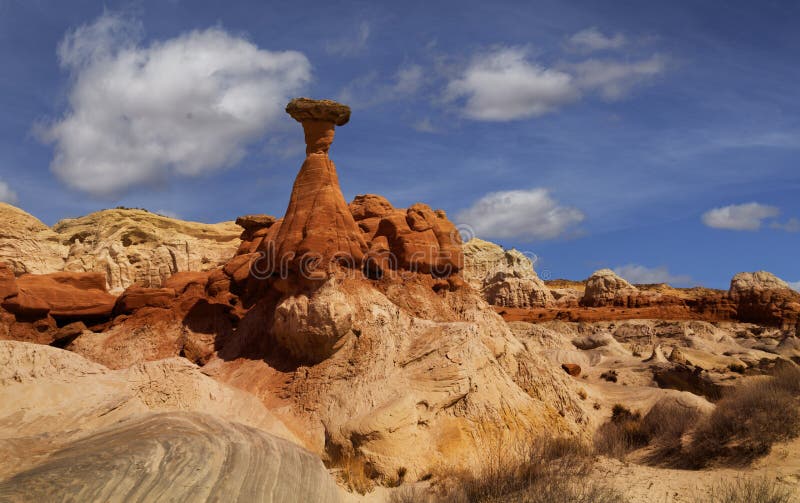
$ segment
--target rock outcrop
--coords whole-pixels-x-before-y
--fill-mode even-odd
[[[145,287],[162,287],[167,278],[177,272],[190,271],[208,271],[219,267],[230,259],[239,245],[240,228],[232,222],[209,224],[182,221],[141,210],[129,209],[116,209],[97,212],[81,218],[60,221],[53,228],[61,237],[62,242],[70,247],[63,267],[65,271],[86,271],[101,272],[105,274],[109,290],[117,293],[134,284]]]
[[[742,321],[800,329],[800,294],[789,287],[787,283],[769,272],[763,271],[759,271],[751,273],[746,272],[737,274],[732,278],[728,294],[731,300],[735,303],[737,311],[737,318]]]
[[[417,203],[406,209],[396,209],[384,198],[377,195],[368,194],[356,196],[349,206],[351,212],[369,246],[368,262],[366,266],[367,273],[373,277],[379,277],[384,271],[401,269],[415,273],[428,274],[439,277],[446,277],[458,273],[463,267],[463,255],[459,233],[442,210],[434,210],[422,203]]]
[[[3,309],[19,317],[31,320],[51,316],[58,319],[77,319],[108,318],[112,313],[116,298],[106,292],[105,277],[98,273],[68,273],[64,272],[40,275],[25,274],[15,279],[7,266],[0,264],[0,294],[3,298],[0,303]]]
[[[296,443],[300,441],[253,396],[214,381],[184,359],[172,359],[141,364],[126,370],[112,371],[65,350],[17,342],[0,342],[0,455],[0,499],[4,501],[85,501],[158,500],[181,501],[199,498],[204,500],[281,501],[341,501],[340,492],[319,458]]]
[[[35,217],[14,206],[0,202],[0,262],[4,262],[9,265],[17,276],[25,273],[40,274],[62,271],[70,248],[63,242],[62,237]]]
[[[640,290],[619,276],[613,271],[609,269],[602,269],[595,272],[588,278],[583,296],[580,302],[583,306],[593,307],[610,306],[629,306],[635,303],[635,299],[639,298],[640,294]]]
[[[288,423],[302,440],[335,467],[353,458],[364,464],[375,481],[386,483],[423,478],[437,467],[480,468],[487,448],[499,441],[520,442],[544,430],[553,435],[581,435],[588,420],[567,375],[519,343],[499,316],[458,275],[463,263],[461,238],[444,213],[420,204],[399,210],[378,196],[360,196],[345,206],[333,166],[327,156],[334,124],[324,103],[301,117],[310,149],[283,220],[254,215],[240,219],[242,241],[235,257],[206,276],[168,280],[158,292],[129,288],[116,305],[121,314],[103,332],[83,332],[67,348],[110,366],[127,366],[143,360],[182,354],[204,365],[204,373],[253,393]],[[318,257],[311,275],[296,258],[304,255]],[[270,249],[278,254],[271,268],[262,263]],[[176,292],[169,308],[162,307],[172,293]],[[214,320],[199,328],[199,320]]]
[[[555,299],[550,290],[536,274],[530,259],[516,250],[504,250],[496,244],[476,238],[464,244],[464,279],[474,288],[479,291],[490,304],[507,307],[525,308],[532,307],[545,307],[555,304]]]
[[[97,272],[105,275],[107,288],[115,294],[134,284],[146,287],[160,287],[169,276],[180,271],[207,271],[218,267],[228,261],[239,245],[238,235],[242,230],[232,222],[209,224],[187,222],[136,209],[117,209],[100,211],[80,218],[62,220],[51,229],[34,217],[10,205],[0,203],[0,260],[9,264],[16,275],[27,273],[42,274],[65,271],[70,272]]]

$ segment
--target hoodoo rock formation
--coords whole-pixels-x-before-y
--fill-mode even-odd
[[[378,195],[360,195],[348,206],[344,201],[333,164],[327,156],[335,125],[346,122],[346,107],[331,102],[302,99],[291,102],[286,111],[303,124],[309,153],[295,182],[285,217],[276,221],[260,215],[242,218],[242,243],[235,257],[219,271],[210,273],[205,291],[211,302],[228,306],[237,326],[203,370],[208,374],[252,392],[289,417],[308,447],[321,453],[332,466],[352,457],[365,464],[376,479],[388,482],[403,476],[410,481],[425,475],[438,465],[477,466],[488,441],[521,439],[545,428],[556,434],[580,433],[585,426],[585,414],[564,372],[550,367],[517,340],[502,320],[458,275],[463,265],[460,236],[445,214],[420,203],[400,210]]]
[[[297,98],[288,104],[285,111],[302,124],[305,135],[307,156],[296,178],[287,210],[273,241],[269,241],[262,251],[268,254],[274,254],[274,267],[286,266],[296,271],[300,268],[307,277],[324,278],[334,263],[360,268],[367,250],[367,246],[350,212],[340,189],[336,169],[328,154],[334,135],[335,126],[347,124],[350,114],[349,107],[332,101]]]

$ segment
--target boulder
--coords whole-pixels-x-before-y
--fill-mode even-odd
[[[564,371],[571,376],[576,377],[580,377],[582,370],[580,365],[573,363],[563,363],[561,366]]]

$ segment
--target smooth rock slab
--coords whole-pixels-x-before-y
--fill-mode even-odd
[[[74,442],[50,456],[46,461],[0,483],[0,501],[20,502],[39,501],[102,501],[106,502],[199,501],[284,502],[341,502],[339,490],[318,457],[294,444],[256,429],[203,414],[190,412],[150,413],[133,418]]]

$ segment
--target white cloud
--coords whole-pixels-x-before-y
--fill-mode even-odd
[[[586,93],[599,93],[604,99],[620,99],[637,85],[664,71],[666,67],[666,59],[658,55],[645,60],[632,62],[590,59],[579,63],[569,64],[563,63],[554,68],[546,68],[530,60],[525,50],[520,48],[501,48],[475,57],[457,79],[450,80],[443,94],[446,102],[463,101],[463,114],[476,120],[495,121],[504,121],[541,116],[580,99]]]
[[[503,121],[533,117],[545,114],[567,103],[577,100],[580,95],[571,75],[558,70],[544,68],[527,60],[526,50],[518,48],[503,48],[475,57],[460,77],[450,82],[445,90],[445,98],[449,101],[461,98],[465,98],[464,111],[465,115],[474,119],[492,121]]]
[[[487,194],[474,203],[471,207],[458,214],[456,218],[459,223],[471,226],[477,236],[489,238],[517,238],[525,240],[550,239],[563,235],[585,219],[584,214],[578,209],[559,205],[550,195],[548,189],[539,188],[528,190],[518,190],[495,192]]]
[[[789,286],[796,291],[800,292],[800,281],[795,281],[797,282],[788,282]]]
[[[11,204],[16,204],[17,200],[17,195],[10,187],[6,182],[0,180],[0,202],[3,202]]]
[[[648,284],[667,283],[671,285],[685,285],[691,282],[691,277],[687,275],[672,275],[666,266],[662,266],[650,268],[639,264],[629,264],[617,267],[613,269],[616,274],[630,282],[636,284]]]
[[[117,15],[105,14],[93,24],[81,27],[67,34],[58,49],[59,61],[72,73],[73,81],[69,96],[69,110],[63,118],[41,129],[41,137],[56,144],[51,170],[69,186],[96,195],[115,195],[135,186],[161,182],[171,174],[191,176],[213,171],[231,165],[243,156],[249,143],[261,137],[284,117],[283,109],[288,99],[310,80],[311,66],[304,54],[293,51],[270,52],[218,28],[192,32],[144,47],[138,44],[138,25]]]
[[[355,36],[329,41],[325,44],[325,49],[329,54],[341,56],[351,56],[360,53],[365,49],[371,33],[371,26],[367,21],[363,21],[358,24]]]
[[[627,41],[624,35],[620,33],[615,34],[612,36],[607,36],[594,27],[592,27],[576,33],[569,38],[569,46],[575,49],[587,52],[614,49],[618,49],[625,45]]]
[[[750,203],[737,205],[731,205],[710,210],[702,215],[702,220],[705,225],[712,228],[743,231],[754,231],[760,229],[762,224],[763,220],[779,216],[780,210],[773,206],[764,205],[754,202]]]
[[[771,227],[777,229],[782,230],[793,233],[800,232],[800,219],[793,217],[783,223],[775,222],[771,223]]]
[[[642,82],[663,72],[666,67],[666,60],[662,56],[654,55],[648,59],[632,63],[609,60],[602,60],[592,59],[569,66],[577,85],[583,89],[598,91],[604,99],[615,100],[621,98],[634,87]]]

